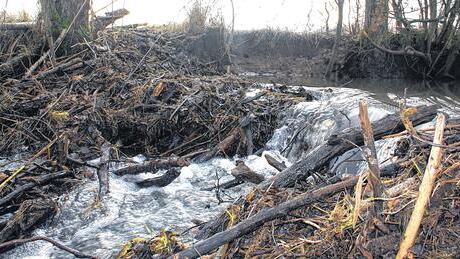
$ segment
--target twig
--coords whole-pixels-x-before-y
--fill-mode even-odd
[[[410,248],[414,245],[417,237],[419,228],[429,202],[435,182],[437,173],[439,169],[442,157],[442,149],[433,145],[430,155],[428,163],[421,183],[419,189],[419,194],[409,222],[406,229],[405,233],[398,252],[396,258],[399,259],[405,258],[408,253]],[[446,120],[444,114],[438,114],[436,123],[436,127],[433,142],[437,144],[442,144],[444,133],[445,122]]]

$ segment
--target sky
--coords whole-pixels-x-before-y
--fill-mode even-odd
[[[326,0],[233,0],[235,7],[235,29],[240,30],[259,29],[268,27],[285,29],[286,28],[296,31],[304,31],[308,25],[313,25],[314,28],[318,28],[324,25],[325,18],[320,12],[324,12],[324,5]],[[122,22],[124,24],[139,23],[160,24],[165,24],[175,22],[181,22],[186,18],[187,8],[194,0],[101,0],[93,0],[93,9],[100,14],[112,10],[112,1],[114,10],[124,7],[130,11],[130,15],[125,18]],[[0,8],[13,13],[23,10],[33,14],[37,13],[38,7],[37,0],[0,0]],[[222,13],[226,22],[231,23],[231,9],[230,0],[203,0],[206,1],[214,1],[213,9]],[[311,10],[311,18],[308,24],[307,17]],[[331,23],[336,19],[331,16]],[[335,12],[331,14],[335,17]]]

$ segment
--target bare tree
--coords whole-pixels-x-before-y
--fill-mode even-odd
[[[366,0],[365,4],[365,29],[370,36],[380,36],[388,31],[388,19],[389,5],[388,0]]]
[[[342,35],[343,15],[344,1],[346,0],[336,0],[336,1],[338,8],[338,19],[337,23],[335,40],[330,60],[329,61],[328,66],[326,70],[326,77],[331,77],[331,74],[333,66],[336,61],[337,49]]]

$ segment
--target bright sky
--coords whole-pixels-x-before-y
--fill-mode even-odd
[[[317,27],[323,25],[325,18],[319,13],[324,11],[324,4],[326,0],[234,0],[235,8],[235,28],[240,30],[249,29],[256,29],[269,27],[282,28],[288,28],[292,30],[301,31],[305,30],[307,26],[307,16],[312,8],[310,23]],[[130,15],[123,20],[124,24],[135,23],[165,24],[171,22],[180,22],[184,20],[187,12],[186,6],[189,6],[193,1],[187,0],[114,0],[113,8],[118,9],[124,7],[130,11]],[[5,5],[8,12],[17,12],[21,10],[25,10],[31,13],[36,13],[38,7],[37,0],[0,0],[0,8],[5,10]],[[213,5],[215,10],[221,10],[227,23],[231,23],[231,15],[230,0],[211,0],[217,2]],[[99,13],[112,10],[112,0],[93,0],[94,4],[94,10],[98,10],[107,5],[109,6]],[[331,10],[330,28],[334,27],[332,23],[335,19],[336,13]]]

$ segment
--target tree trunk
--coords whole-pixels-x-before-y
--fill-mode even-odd
[[[366,0],[365,13],[365,28],[368,33],[371,37],[379,37],[388,31],[388,21],[389,5],[388,0]]]
[[[330,60],[329,61],[328,66],[326,70],[326,77],[331,78],[331,73],[333,69],[334,63],[336,62],[336,58],[338,45],[342,35],[343,15],[344,0],[339,0],[337,1],[338,9],[338,19],[337,23],[335,40]]]
[[[89,17],[90,1],[88,0],[40,0],[42,17],[45,31],[47,35],[47,38],[52,39],[51,44],[52,46],[52,41],[56,40],[57,38],[64,29],[69,29],[65,39],[61,46],[60,50],[65,53],[70,51],[71,46],[81,41],[82,38],[90,35]]]

